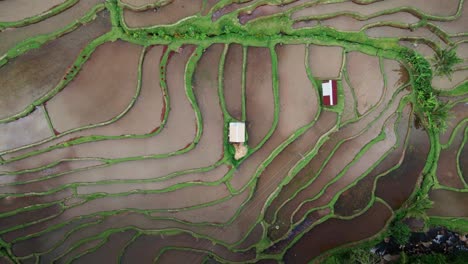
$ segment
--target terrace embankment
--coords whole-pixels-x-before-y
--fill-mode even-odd
[[[455,135],[450,145],[446,148],[440,151],[436,174],[440,184],[450,187],[459,189],[463,189],[465,187],[462,179],[463,175],[459,175],[458,168],[458,161],[457,157],[459,153],[459,150],[462,146],[464,138],[466,125],[454,131]]]

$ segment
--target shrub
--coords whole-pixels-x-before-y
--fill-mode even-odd
[[[455,65],[464,61],[457,56],[455,48],[449,48],[442,50],[438,50],[435,55],[432,59],[435,73],[438,76],[445,76],[451,80],[454,65]]]
[[[394,238],[396,243],[403,245],[407,244],[411,235],[411,231],[409,227],[407,225],[400,221],[396,221],[391,224],[389,229],[390,235]]]

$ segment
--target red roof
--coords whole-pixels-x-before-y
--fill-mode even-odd
[[[338,101],[337,98],[337,81],[335,80],[331,80],[331,95],[327,94],[326,94],[323,92],[324,86],[323,84],[327,84],[330,83],[330,80],[328,80],[322,82],[322,98],[323,103],[325,106],[329,106],[336,105]]]

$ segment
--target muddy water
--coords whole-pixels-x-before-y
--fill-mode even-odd
[[[288,1],[292,3],[287,4],[275,5],[270,5],[266,4],[258,6],[252,11],[246,12],[241,12],[238,17],[240,24],[245,24],[252,20],[268,16],[275,14],[281,13],[289,9],[307,2],[306,0],[294,0],[292,1]]]
[[[239,120],[243,119],[242,118],[242,79],[243,73],[242,69],[243,55],[243,47],[238,44],[231,44],[226,55],[225,61],[224,72],[223,91],[227,109],[231,116]]]
[[[152,9],[145,11],[138,12],[127,9],[124,9],[123,16],[125,22],[129,27],[133,28],[142,27],[146,27],[154,25],[163,25],[172,24],[180,20],[196,14],[200,12],[203,4],[203,0],[193,0],[189,1],[183,0],[174,0],[173,2],[167,5],[161,7],[157,9]]]
[[[31,25],[19,28],[7,30],[0,32],[0,39],[3,39],[0,43],[0,54],[4,54],[9,49],[18,43],[30,37],[45,34],[51,33],[60,29],[82,17],[97,4],[103,2],[103,0],[80,0],[77,4],[63,12],[45,20]],[[73,45],[73,42],[79,42],[84,41],[86,42],[85,34],[68,42],[66,48],[71,48],[68,45]],[[109,29],[110,23],[109,19],[106,14],[106,19],[109,24],[107,24],[105,31],[111,30]],[[51,61],[55,62],[67,57],[69,56],[61,56],[60,59],[52,59]],[[48,67],[38,67],[38,69],[45,69]],[[17,0],[7,0],[14,3]],[[91,40],[96,37],[89,36]],[[80,46],[77,50],[79,50],[82,45],[77,45]]]
[[[206,7],[202,10],[201,14],[204,16],[206,16],[211,10],[219,1],[220,0],[207,0],[205,6]]]
[[[434,203],[433,207],[427,211],[428,215],[438,216],[453,217],[468,217],[468,193],[450,191],[446,190],[432,190],[429,195],[429,197]]]
[[[149,48],[145,56],[144,60],[142,78],[142,85],[141,92],[134,106],[128,113],[118,120],[111,124],[104,126],[88,129],[70,134],[54,140],[51,140],[46,143],[40,145],[15,152],[9,155],[5,155],[6,158],[27,153],[27,152],[52,146],[65,141],[82,136],[99,135],[107,135],[140,134],[145,134],[153,131],[160,126],[162,115],[165,110],[162,91],[160,85],[159,66],[159,62],[163,52],[163,46],[155,46]],[[73,147],[76,149],[80,147]]]
[[[465,143],[461,151],[459,158],[459,165],[460,171],[461,171],[465,181],[466,182],[468,183],[468,144],[466,140],[467,137],[468,139],[468,129],[466,129],[465,132]]]
[[[248,235],[244,241],[234,248],[239,249],[246,249],[252,246],[260,241],[262,237],[264,230],[264,229],[261,223],[258,223],[252,230]]]
[[[204,259],[207,255],[207,254],[200,252],[195,252],[188,250],[168,250],[163,253],[158,259],[158,263],[168,264],[179,263],[203,263]]]
[[[34,49],[18,57],[11,60],[5,65],[0,68],[0,76],[5,76],[0,79],[0,118],[4,118],[19,112],[34,101],[42,96],[57,85],[66,72],[68,67],[75,61],[79,51],[87,45],[92,40],[110,30],[110,25],[107,12],[101,12],[98,16],[96,20],[44,45],[38,49]],[[14,39],[9,35],[5,35],[11,31],[5,31],[0,33],[0,55],[6,50],[7,41]]]
[[[309,55],[308,62],[311,69],[312,74],[315,78],[322,79],[327,79],[338,78],[341,74],[341,69],[343,57],[343,48],[336,46],[325,46],[311,45],[309,48]],[[323,63],[325,61],[328,63]]]
[[[458,6],[458,0],[452,0],[447,2],[443,2],[439,0],[395,0],[393,1],[378,1],[372,4],[365,5],[365,8],[361,5],[350,2],[331,4],[324,4],[303,9],[293,14],[293,19],[303,16],[318,15],[336,12],[348,11],[349,12],[358,12],[364,15],[368,15],[385,10],[406,6],[417,8],[426,13],[434,15],[447,16],[455,14]]]
[[[464,175],[459,175],[458,171],[457,162],[457,155],[460,148],[463,142],[465,132],[464,128],[458,130],[456,135],[450,146],[446,149],[441,150],[440,152],[436,175],[437,175],[440,184],[450,187],[460,189],[464,189],[464,184],[461,179]]]
[[[42,196],[38,196],[28,195],[21,197],[8,197],[0,199],[0,213],[4,213],[15,210],[24,208],[29,206],[48,203],[62,200],[71,197],[73,193],[71,189],[66,189],[52,195]]]
[[[2,228],[2,233],[6,230],[11,228],[18,227],[23,224],[31,223],[43,219],[47,218],[60,212],[61,206],[57,204],[53,204],[53,205],[39,209],[18,213],[14,215],[0,218],[0,225]],[[2,238],[6,241],[10,243],[11,239],[8,235],[2,234]]]
[[[17,21],[43,13],[55,6],[65,2],[65,0],[50,0],[40,1],[18,0],[5,0],[0,2],[0,21],[5,22]]]
[[[300,221],[307,212],[315,208],[327,205],[338,193],[356,180],[359,176],[363,175],[370,166],[378,162],[381,157],[395,145],[396,141],[396,137],[394,133],[394,127],[396,120],[396,114],[386,121],[386,123],[382,129],[385,133],[386,137],[385,139],[374,144],[360,157],[358,161],[351,165],[351,166],[340,179],[331,184],[327,184],[324,188],[325,192],[315,200],[307,202],[301,205],[300,210],[294,214],[293,220],[296,222]],[[330,161],[333,164],[338,162],[333,160],[335,157],[339,157],[339,155],[334,155]],[[322,173],[328,173],[325,169]]]
[[[158,4],[162,2],[162,3],[166,2],[168,3],[163,5],[172,4],[170,3],[174,0],[165,1],[153,0],[122,0],[120,1],[124,4],[127,4],[133,7],[138,8],[150,6],[151,4],[158,3]]]
[[[212,15],[212,20],[213,22],[217,20],[226,14],[230,13],[247,6],[251,4],[252,0],[246,0],[242,2],[244,3],[238,4],[240,3],[233,3],[226,5],[221,8],[217,9]]]
[[[80,258],[76,263],[90,263],[94,262],[105,263],[117,263],[118,259],[117,257],[124,248],[124,247],[132,238],[136,233],[136,231],[132,230],[122,232],[114,233],[108,237],[108,241],[96,251],[85,255]]]
[[[423,55],[427,59],[432,57],[435,55],[435,51],[429,46],[426,44],[420,43],[416,43],[416,47],[414,41],[406,41],[400,40],[399,43],[400,44],[406,47],[414,50]]]
[[[385,200],[393,209],[397,209],[406,201],[413,191],[418,178],[426,162],[430,145],[428,136],[425,131],[416,129],[412,125],[409,140],[404,159],[399,168],[391,172],[378,180],[376,186],[375,195]]]
[[[273,245],[266,249],[266,253],[271,254],[277,254],[283,252],[286,248],[288,246],[292,243],[294,239],[298,236],[305,230],[316,223],[325,216],[331,212],[329,208],[319,210],[315,211],[308,214],[305,219],[290,231],[289,232],[286,237],[284,237],[280,240],[275,242]],[[272,225],[268,231],[270,237],[279,237],[274,233],[278,230]]]
[[[453,89],[465,81],[468,80],[468,70],[459,70],[461,71],[456,71],[452,74],[451,79],[449,79],[445,76],[435,76],[432,81],[432,85],[437,89],[442,90],[449,90]]]
[[[449,119],[448,126],[447,130],[440,136],[440,143],[443,144],[447,144],[456,126],[465,119],[467,118],[468,114],[468,104],[464,102],[460,102],[450,109],[450,110],[452,117]],[[445,101],[451,101],[451,99],[449,99]]]
[[[116,116],[124,110],[130,102],[135,93],[137,82],[137,75],[139,59],[143,47],[120,41],[106,43],[98,47],[92,55],[89,61],[85,64],[76,78],[56,96],[47,102],[47,108],[53,125],[56,130],[60,132],[87,125],[106,121],[111,119]]]
[[[399,12],[397,13],[388,15],[384,15],[373,18],[367,20],[361,21],[349,16],[340,16],[325,20],[320,23],[324,26],[329,26],[342,31],[360,31],[363,26],[370,24],[381,22],[400,22],[409,23],[409,24],[418,22],[419,20],[418,18],[408,13],[404,12]]]
[[[188,234],[168,235],[163,235],[155,234],[153,235],[143,235],[137,238],[126,250],[121,261],[125,263],[132,263],[128,260],[135,259],[138,255],[138,260],[147,263],[147,260],[152,260],[159,253],[162,248],[167,246],[182,247],[186,247],[201,250],[208,250],[213,252],[223,258],[232,261],[245,261],[254,257],[253,251],[249,251],[243,254],[233,253],[225,247],[218,244],[214,244],[208,240],[200,238],[198,239]],[[144,230],[156,230],[159,221],[150,219],[140,214],[122,214],[114,216],[108,217],[102,224],[88,228],[76,234],[65,242],[72,244],[85,234],[85,237],[99,233],[107,229],[133,225]]]
[[[436,34],[431,32],[428,28],[419,28],[412,31],[408,29],[392,27],[390,26],[379,26],[375,27],[369,28],[364,31],[369,37],[374,38],[397,38],[401,40],[407,40],[407,38],[426,39],[433,41],[439,44],[444,48],[445,44]]]
[[[379,57],[371,56],[358,52],[351,52],[347,54],[347,71],[350,81],[350,85],[354,91],[357,101],[357,110],[362,115],[378,103],[383,94],[384,84],[383,77],[380,68]]]
[[[302,152],[297,152],[303,155],[308,151],[315,146],[319,138],[329,131],[336,124],[337,120],[337,114],[332,112],[324,111],[321,115],[317,122],[303,135],[297,139],[296,139],[295,143],[298,146],[302,146]],[[267,209],[265,216],[265,221],[272,223],[274,215],[283,202],[290,198],[297,190],[300,185],[295,184],[298,178],[304,177],[303,170],[293,178],[293,180],[282,188],[278,195],[273,201]],[[285,151],[281,152],[285,154]]]
[[[219,223],[219,224],[228,222],[237,212],[250,196],[251,188],[247,188],[246,190],[241,193],[236,195],[225,201],[206,207],[199,208],[187,210],[173,211],[161,211],[152,213],[151,216],[156,217],[166,217],[173,218],[192,223]],[[222,211],[222,214],[218,213]]]
[[[246,100],[247,122],[247,126],[248,144],[250,148],[256,147],[265,136],[273,124],[274,116],[274,104],[271,69],[271,63],[270,52],[268,48],[263,48],[249,47],[247,51],[246,86]]]
[[[77,193],[85,195],[94,193],[105,192],[110,194],[113,193],[117,193],[126,192],[134,190],[160,190],[177,184],[186,183],[208,183],[217,181],[224,177],[224,175],[228,172],[229,168],[227,165],[223,165],[210,171],[206,172],[194,173],[190,173],[171,178],[163,181],[156,182],[136,183],[132,183],[118,182],[109,184],[109,183],[93,185],[80,186],[76,188]]]
[[[6,150],[22,146],[38,141],[42,139],[47,138],[53,135],[52,131],[48,126],[46,118],[44,114],[43,108],[39,107],[34,110],[34,112],[23,118],[13,122],[4,124],[0,124],[0,151]]]
[[[335,214],[343,216],[350,216],[365,208],[371,200],[373,193],[374,182],[377,176],[389,170],[400,162],[403,158],[405,148],[405,144],[408,130],[408,127],[412,121],[410,117],[409,107],[407,107],[397,126],[396,132],[397,134],[398,142],[394,149],[366,176],[362,179],[358,181],[356,185],[342,193],[334,205],[334,209]]]
[[[391,216],[391,212],[381,203],[375,203],[367,212],[351,220],[347,220],[331,219],[317,226],[308,232],[289,249],[284,256],[285,263],[306,263],[310,261],[314,258],[333,248],[349,243],[362,240],[371,237],[383,229],[386,223]]]
[[[466,26],[468,23],[468,5],[465,3],[463,3],[462,12],[460,17],[453,21],[445,21],[447,22],[435,21],[431,22],[443,30],[447,33],[453,33],[451,34],[467,32],[466,31]]]
[[[342,80],[342,84],[344,96],[344,108],[342,113],[341,122],[343,124],[353,119],[357,118],[356,111],[356,102],[354,94],[353,96],[353,91],[349,84],[347,80],[343,78]]]
[[[339,146],[335,151],[334,154],[328,162],[321,162],[317,164],[324,157],[319,154],[317,159],[313,159],[308,165],[309,166],[313,164],[314,167],[310,167],[309,172],[318,170],[321,166],[325,165],[321,173],[316,175],[316,177],[312,183],[300,192],[282,208],[278,213],[278,219],[288,219],[292,216],[294,211],[301,205],[304,200],[312,198],[316,195],[333,179],[343,170],[346,165],[350,163],[361,149],[379,134],[385,122],[385,120],[395,112],[402,95],[400,94],[387,111],[367,130],[356,137],[346,141]],[[307,210],[294,214],[294,222],[299,221]]]
[[[42,230],[47,224],[37,224],[31,227],[21,230],[21,232],[14,232],[9,236],[13,238],[29,235],[32,235],[28,239],[26,239],[13,244],[12,250],[16,256],[21,257],[26,256],[33,253],[41,253],[46,251],[50,249],[55,246],[59,245],[61,240],[64,238],[64,234],[66,234],[77,228],[81,225],[90,223],[97,220],[96,218],[85,218],[73,220],[67,223],[63,226],[42,234],[40,235],[34,235],[36,233]],[[50,221],[47,223],[50,224]],[[59,218],[55,218],[55,220]]]
[[[184,47],[179,53],[175,53],[172,57],[167,66],[168,75],[167,78],[168,94],[170,98],[170,110],[167,122],[165,128],[157,136],[146,139],[125,139],[113,141],[108,141],[94,142],[57,150],[13,163],[16,166],[22,168],[35,167],[45,164],[46,159],[58,160],[62,158],[82,156],[87,157],[91,156],[98,157],[124,157],[148,154],[162,154],[182,149],[192,142],[195,136],[196,128],[196,124],[195,115],[186,95],[184,82],[184,78],[185,66],[194,49],[191,47]],[[205,125],[207,128],[214,122],[204,119]],[[219,107],[214,99],[210,103],[210,107]],[[218,130],[218,134],[222,137],[222,130]],[[159,112],[155,118],[160,118]],[[213,113],[220,113],[220,109]]]

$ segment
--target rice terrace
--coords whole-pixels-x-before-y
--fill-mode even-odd
[[[468,263],[468,3],[464,0],[34,0],[0,0],[0,263],[378,263]]]

